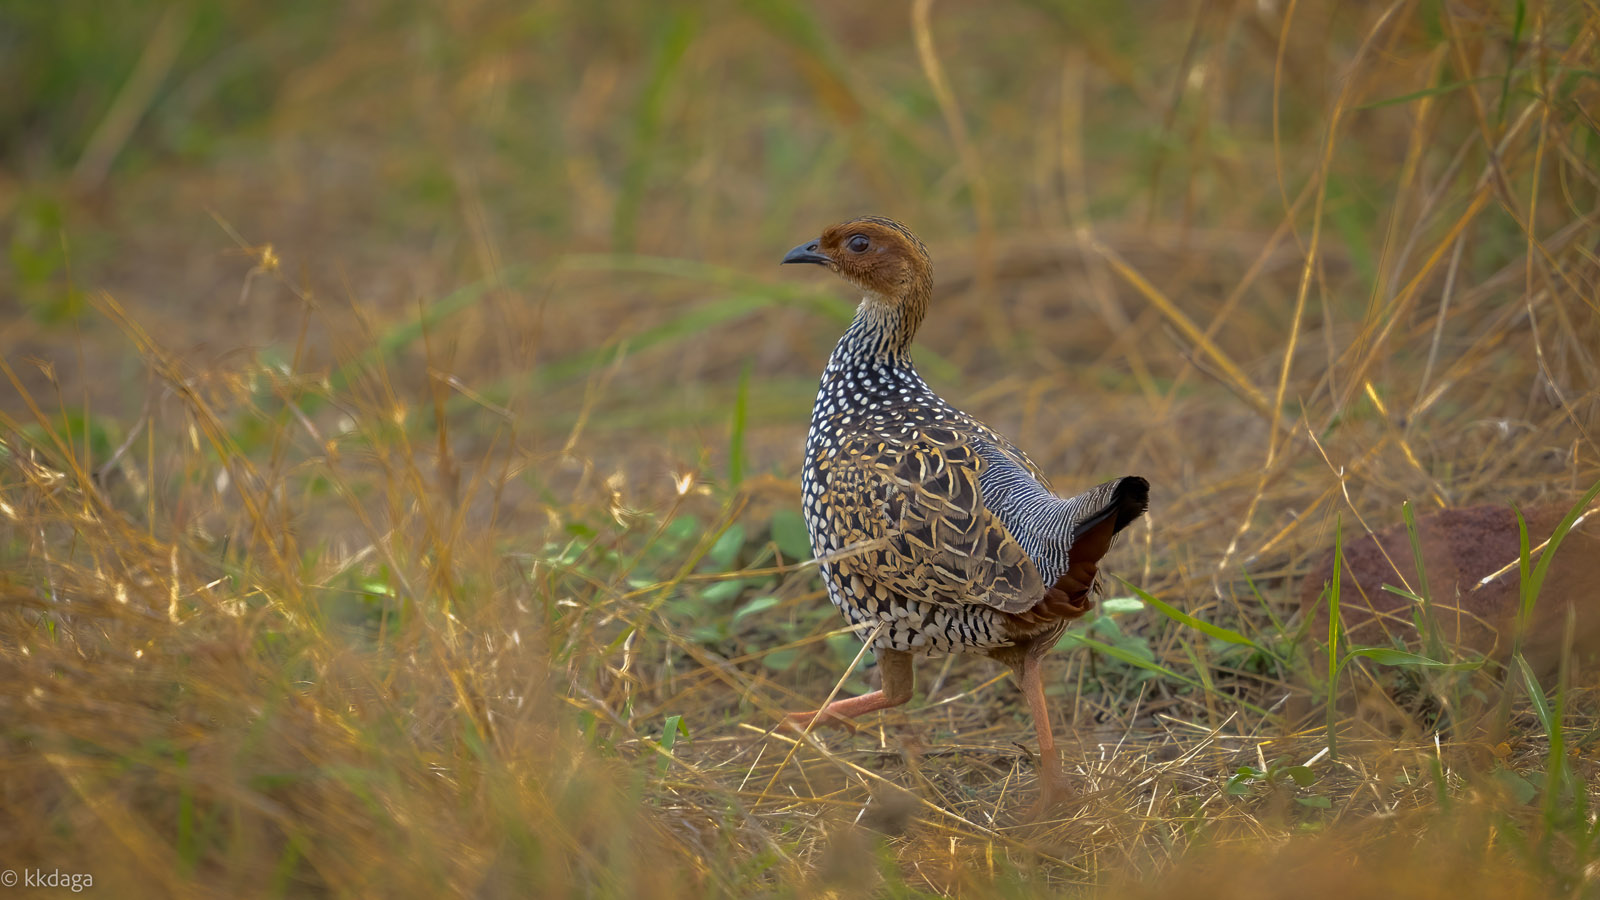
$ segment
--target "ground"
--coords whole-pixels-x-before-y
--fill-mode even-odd
[[[1579,647],[1535,661],[1448,645],[1419,618],[1377,649],[1327,633],[1328,606],[1356,595],[1311,573],[1337,543],[1451,506],[1539,508],[1523,600],[1554,616],[1585,597],[1525,592],[1600,478],[1596,10],[1575,3],[885,4],[272,3],[224,4],[8,5],[0,20],[28,38],[0,56],[0,242],[0,364],[0,868],[84,876],[119,896],[857,896],[1572,896],[1594,895],[1595,686]],[[1022,445],[1063,490],[1132,472],[1151,480],[1151,511],[1108,556],[1101,605],[1050,657],[1046,682],[1080,799],[1033,822],[1033,734],[1011,677],[982,658],[922,660],[914,703],[865,720],[860,734],[773,734],[780,714],[870,686],[872,672],[809,568],[798,508],[799,455],[817,375],[854,302],[827,273],[778,268],[785,250],[862,212],[903,219],[930,244],[938,290],[914,356],[932,386]],[[1405,555],[1390,586],[1419,611],[1452,597]]]

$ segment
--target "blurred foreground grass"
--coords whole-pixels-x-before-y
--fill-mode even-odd
[[[1312,553],[1418,506],[1576,501],[1600,474],[1596,6],[1584,3],[901,3],[236,3],[0,4],[0,237],[8,248],[0,294],[0,789],[0,867],[85,872],[117,896],[1033,895],[1050,889],[1123,896],[1591,896],[1596,894],[1594,674],[1571,659],[1544,682],[1495,662],[1337,648],[1352,661],[1331,687],[1295,601]],[[1028,730],[1011,683],[980,659],[924,662],[918,701],[852,737],[799,744],[764,733],[781,710],[816,705],[857,654],[804,561],[795,473],[816,374],[850,311],[829,282],[776,271],[780,253],[834,220],[865,211],[899,216],[931,242],[941,290],[917,357],[936,388],[1018,440],[1063,487],[1138,471],[1155,485],[1151,517],[1114,554],[1108,602],[1051,657],[1050,682],[1085,800],[1055,823],[1017,824],[1032,789]]]

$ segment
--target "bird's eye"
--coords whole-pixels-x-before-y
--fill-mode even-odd
[[[858,234],[852,236],[847,242],[846,246],[851,252],[858,253],[866,252],[870,244],[869,239],[863,235]]]

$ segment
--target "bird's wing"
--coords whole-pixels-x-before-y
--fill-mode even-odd
[[[1000,455],[1021,468],[1046,491],[1050,490],[1050,484],[1045,474],[1028,455],[1003,435],[993,430],[983,423],[959,411],[954,412],[963,418],[965,423],[975,433],[977,438],[997,451]]]
[[[1013,444],[1003,436],[989,430],[988,436],[993,444],[1003,453],[1027,472],[1029,476],[1047,491],[1051,490],[1050,482],[1044,473],[1027,454]]]
[[[1031,608],[1046,592],[1037,568],[997,516],[984,504],[979,475],[988,463],[975,449],[974,438],[947,428],[927,427],[892,443],[865,436],[846,440],[825,466],[833,533],[842,537],[844,547],[860,543],[862,552],[843,555],[837,564],[841,577],[854,577],[894,595],[948,605],[985,605],[1014,614]]]

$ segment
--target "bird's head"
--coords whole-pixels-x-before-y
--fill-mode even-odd
[[[911,303],[925,304],[932,287],[932,266],[926,247],[908,228],[889,218],[866,216],[829,227],[817,238],[795,247],[783,258],[782,263],[809,263],[825,266],[874,298],[892,305]]]

